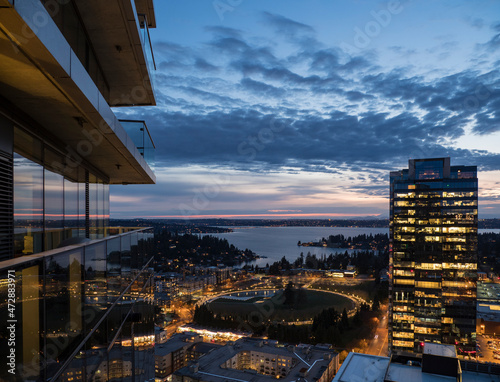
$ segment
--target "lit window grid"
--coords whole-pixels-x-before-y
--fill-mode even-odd
[[[438,218],[438,213],[434,214],[435,219],[415,219],[415,210],[411,208],[418,204],[410,199],[431,199],[439,197],[439,193],[419,194],[414,192],[398,193],[391,204],[398,207],[405,206],[406,208],[391,208],[391,238],[394,245],[394,239],[399,243],[404,241],[415,242],[415,235],[424,235],[424,242],[435,243],[447,243],[441,247],[444,253],[448,252],[448,256],[454,256],[449,260],[470,259],[471,252],[475,254],[477,243],[475,239],[477,232],[475,224],[477,220],[477,210],[464,212],[457,220],[452,214],[445,214],[448,207],[477,206],[477,192],[442,192],[442,198],[459,198],[459,200],[443,200],[431,203],[429,207],[439,207],[443,213],[443,217]],[[418,281],[422,296],[426,296],[426,288],[434,289],[446,287],[445,295],[453,294],[453,297],[462,298],[475,298],[475,275],[453,272],[446,272],[448,277],[453,276],[451,281],[444,280],[444,286],[437,282]],[[413,281],[412,269],[402,268],[397,267],[399,260],[405,259],[410,260],[413,256],[412,252],[409,257],[404,248],[399,249],[396,244],[392,249],[391,258],[396,252],[397,262],[392,257],[392,265],[394,294],[400,285],[411,285]],[[472,262],[454,263],[424,263],[416,268],[436,270],[464,269],[472,271],[477,270],[477,261]],[[440,312],[440,304],[436,303],[436,316]],[[399,310],[397,303],[393,301],[394,311]],[[397,337],[400,332],[395,331],[392,337]],[[419,328],[420,333],[431,334]],[[435,330],[431,330],[432,335],[438,335]],[[397,315],[392,321],[400,320]],[[454,293],[447,290],[455,289]],[[462,226],[455,226],[458,222]],[[397,347],[403,346],[401,342]],[[459,281],[457,276],[462,276]],[[439,224],[443,226],[431,226]],[[411,350],[409,346],[407,350]]]

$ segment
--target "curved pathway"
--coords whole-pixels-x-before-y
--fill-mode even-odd
[[[345,294],[344,293],[322,289],[310,288],[311,283],[304,285],[304,288],[308,290],[329,293],[335,294],[346,298],[352,301],[355,307],[348,311],[348,317],[353,317],[359,308],[362,303],[367,303],[366,301],[358,296]],[[229,294],[250,292],[259,291],[275,291],[280,290],[275,288],[255,288],[257,289],[237,290],[225,291],[215,295],[204,297],[197,302],[195,306],[200,306],[206,303],[209,303],[221,297],[225,296]],[[306,321],[294,322],[295,325],[308,325],[312,324],[312,321],[308,320]]]
[[[362,303],[367,303],[365,300],[358,296],[345,294],[340,292],[321,289],[311,288],[306,288],[309,290],[324,292],[330,293],[342,296],[349,299],[354,303],[355,307],[352,309],[348,311],[348,317],[353,317],[356,312],[359,308]]]
[[[255,288],[257,289],[236,290],[225,291],[215,295],[208,296],[204,296],[203,298],[196,302],[195,306],[200,306],[206,303],[209,303],[213,301],[218,298],[225,296],[229,294],[240,293],[259,291],[276,291],[280,289],[274,288]]]

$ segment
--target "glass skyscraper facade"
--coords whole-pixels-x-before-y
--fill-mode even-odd
[[[153,78],[154,60],[148,29],[156,26],[153,0],[65,1],[39,0],[5,0],[0,7],[0,194],[0,333],[0,381],[154,381],[154,323],[153,232],[147,228],[110,227],[109,186],[115,184],[153,184],[156,180],[153,170],[154,145],[145,121],[119,121],[111,107],[155,105]]]
[[[408,169],[390,173],[390,280],[389,351],[393,354],[408,352],[421,353],[425,341],[456,345],[458,355],[476,350],[476,328],[477,236],[478,184],[476,166],[450,166],[450,158],[410,160]]]

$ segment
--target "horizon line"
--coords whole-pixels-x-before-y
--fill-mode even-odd
[[[233,218],[250,218],[252,217],[257,219],[265,217],[270,218],[299,217],[323,217],[326,219],[329,217],[342,217],[347,218],[354,217],[380,217],[380,214],[353,214],[331,213],[296,213],[294,214],[221,214],[199,215],[150,215],[139,217],[132,217],[129,219],[139,218],[150,219],[165,218],[188,219],[210,219]]]

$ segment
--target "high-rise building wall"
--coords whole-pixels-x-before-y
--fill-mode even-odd
[[[93,239],[105,237],[109,216],[109,184],[155,184],[155,176],[152,170],[154,145],[144,121],[118,120],[110,106],[154,105],[154,63],[148,29],[155,26],[153,0],[106,1],[86,0],[61,1],[57,0],[3,0],[0,6],[0,157],[1,176],[0,181],[0,260],[32,254],[56,248],[65,240],[79,237]]]
[[[110,107],[154,105],[154,59],[148,29],[156,26],[153,0],[0,0],[0,321],[0,357],[11,364],[0,368],[0,381],[61,381],[154,380],[154,325],[152,261],[152,234],[149,230],[109,227],[109,184],[153,184],[156,180],[152,169],[154,146],[145,121],[119,121]]]
[[[393,353],[410,352],[421,353],[424,341],[456,345],[459,354],[475,350],[476,330],[477,234],[478,184],[476,166],[450,166],[450,158],[410,160],[408,169],[390,173],[390,281],[389,350]]]

